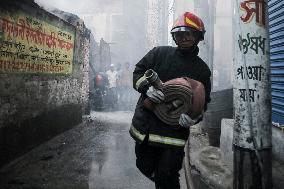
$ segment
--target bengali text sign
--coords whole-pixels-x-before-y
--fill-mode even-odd
[[[72,74],[72,68],[74,44],[75,31],[73,31],[67,27],[59,27],[51,22],[43,21],[43,19],[36,18],[19,11],[20,12],[0,12],[0,73],[39,73]]]

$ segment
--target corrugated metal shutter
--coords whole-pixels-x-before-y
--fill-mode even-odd
[[[272,121],[278,123],[282,125],[284,124],[284,0],[268,0],[269,23],[270,48],[271,77],[272,85]]]

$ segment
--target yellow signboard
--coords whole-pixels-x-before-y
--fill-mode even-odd
[[[67,74],[72,74],[72,67],[74,46],[75,32],[71,31],[64,27],[59,27],[53,24],[31,16],[19,11],[20,12],[0,12],[0,73],[44,73]]]

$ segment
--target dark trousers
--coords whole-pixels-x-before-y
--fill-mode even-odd
[[[136,143],[135,149],[136,157],[136,166],[144,175],[150,179],[155,182],[156,189],[180,189],[179,176],[179,171],[182,167],[182,163],[184,155],[184,149],[179,149],[159,147],[151,146],[147,144],[149,143],[144,143],[140,144]]]

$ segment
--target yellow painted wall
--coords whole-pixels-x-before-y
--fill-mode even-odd
[[[73,57],[75,33],[74,31],[69,31],[64,28],[60,28],[52,24],[29,15],[20,11],[15,12],[0,12],[0,73],[37,73],[60,74],[72,74],[72,69]]]

